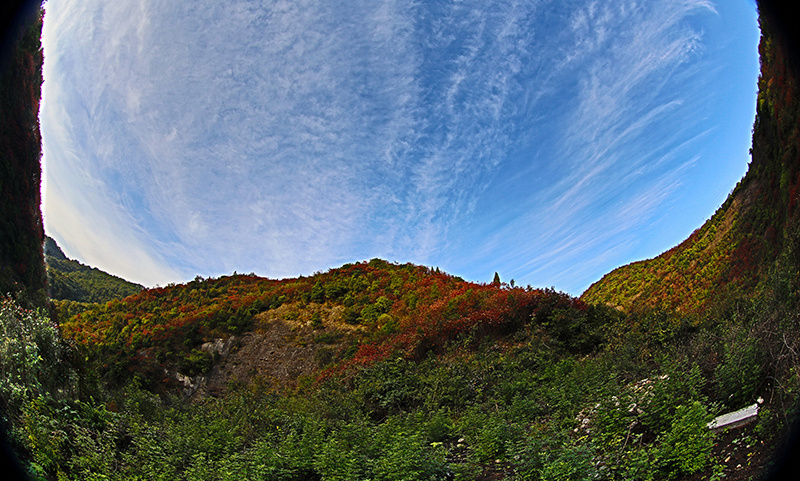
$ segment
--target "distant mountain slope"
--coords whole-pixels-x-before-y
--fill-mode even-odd
[[[730,300],[753,294],[776,263],[790,263],[796,271],[798,246],[798,188],[800,184],[800,141],[797,69],[787,43],[773,27],[769,18],[763,14],[760,18],[762,35],[759,47],[761,69],[758,85],[757,111],[753,130],[752,159],[747,173],[713,216],[684,242],[654,259],[632,263],[612,271],[590,287],[580,298],[591,303],[604,303],[627,309],[658,308],[688,312],[697,312],[706,307],[725,305]]]
[[[92,303],[102,303],[136,294],[142,291],[144,287],[107,273],[103,271],[80,263],[67,257],[52,238],[46,236],[44,244],[45,262],[46,262],[50,297],[56,300],[67,300]]]

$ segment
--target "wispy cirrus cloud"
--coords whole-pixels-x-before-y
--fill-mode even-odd
[[[716,13],[712,4],[703,0],[679,2],[584,2],[567,17],[563,17],[554,50],[543,54],[542,62],[552,69],[537,76],[541,84],[528,107],[532,118],[538,110],[549,112],[539,125],[552,135],[538,139],[537,154],[551,159],[530,159],[531,165],[552,165],[542,175],[548,180],[542,183],[535,169],[526,169],[535,192],[519,205],[509,221],[500,227],[477,252],[475,260],[495,256],[495,264],[509,275],[542,284],[559,285],[577,294],[589,284],[603,261],[607,269],[636,243],[636,230],[654,221],[654,215],[663,210],[696,158],[680,160],[688,152],[686,134],[698,126],[687,124],[693,106],[683,102],[693,94],[684,89],[702,49],[702,33],[689,22],[696,16]],[[678,125],[682,135],[672,135],[663,125]],[[505,253],[505,245],[521,246],[521,252]],[[688,137],[697,140],[695,133]]]
[[[62,241],[70,240],[86,261],[128,258],[116,272],[147,283],[250,270],[269,276],[294,276],[373,256],[438,265],[478,279],[497,267],[529,283],[547,277],[575,292],[606,262],[614,263],[636,243],[635,232],[665,213],[695,160],[709,125],[685,121],[695,115],[706,42],[702,26],[719,8],[705,0],[634,2],[575,1],[345,2],[292,2],[131,0],[111,2],[53,2],[45,19],[46,103],[42,115],[48,183],[55,186],[45,205],[47,227]]]

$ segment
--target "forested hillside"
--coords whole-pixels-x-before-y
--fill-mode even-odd
[[[67,258],[54,240],[46,235],[44,246],[45,261],[47,269],[48,291],[49,296],[52,300],[63,301],[71,301],[81,303],[103,303],[115,299],[120,299],[140,292],[144,287],[138,284],[132,283],[93,267],[82,264],[76,260]]]
[[[747,173],[713,216],[684,242],[654,259],[638,262],[616,269],[591,286],[581,297],[588,302],[603,303],[628,309],[658,308],[698,313],[713,307],[729,306],[738,299],[755,296],[769,288],[765,283],[773,269],[788,269],[786,276],[796,275],[800,253],[800,225],[798,220],[800,187],[800,100],[798,96],[797,66],[785,38],[776,35],[776,30],[762,14],[760,21],[762,36],[759,47],[761,63],[756,114],[753,130],[752,159]]]
[[[82,312],[61,323],[63,335],[88,347],[93,357],[103,364],[103,374],[114,382],[127,381],[132,374],[147,386],[156,387],[164,378],[164,366],[175,367],[184,374],[195,375],[210,371],[214,364],[213,349],[200,347],[216,339],[222,340],[250,331],[266,333],[288,323],[297,357],[309,351],[308,365],[297,367],[298,373],[324,377],[333,373],[370,365],[395,357],[418,360],[444,353],[450,344],[470,338],[477,340],[517,332],[536,318],[543,320],[563,310],[573,311],[582,320],[553,326],[553,345],[563,344],[576,352],[592,352],[598,341],[589,334],[597,325],[593,309],[569,296],[551,291],[472,283],[422,266],[392,264],[375,259],[367,263],[352,264],[307,278],[272,280],[250,275],[237,275],[213,279],[198,279],[187,284],[147,290],[138,295]],[[278,368],[274,363],[257,363],[252,365],[269,378]],[[255,374],[246,372],[246,378],[237,380],[247,384]],[[296,375],[282,381],[296,385]],[[308,339],[299,339],[304,331],[308,331]],[[245,336],[236,344],[241,348]]]

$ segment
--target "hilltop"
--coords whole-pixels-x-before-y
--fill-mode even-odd
[[[133,296],[90,309],[71,317],[62,316],[62,334],[88,347],[108,366],[107,375],[119,382],[132,373],[152,388],[162,382],[164,366],[181,377],[211,373],[211,391],[222,391],[231,379],[245,384],[258,377],[273,381],[276,388],[296,385],[299,374],[320,376],[323,372],[373,364],[398,356],[418,360],[444,353],[449,344],[469,335],[477,339],[512,333],[530,323],[533,316],[543,319],[555,309],[587,310],[587,306],[576,299],[554,291],[467,282],[461,279],[424,266],[393,264],[376,258],[368,262],[350,264],[308,277],[279,280],[239,274],[213,279],[197,278],[189,283],[146,290]],[[593,326],[576,324],[574,335],[558,334],[578,349],[590,350],[594,348],[578,335]],[[236,346],[233,364],[247,365],[246,369],[218,369],[217,363],[232,350]]]

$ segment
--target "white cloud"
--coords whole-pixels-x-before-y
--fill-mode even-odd
[[[549,170],[543,162],[551,162],[549,182],[515,209],[509,220],[492,234],[469,262],[491,262],[506,269],[508,275],[547,285],[557,284],[576,294],[589,285],[598,266],[629,250],[638,242],[635,235],[666,207],[692,162],[680,161],[693,137],[681,142],[693,126],[686,124],[687,107],[678,68],[698,57],[703,36],[686,21],[693,15],[716,11],[708,1],[687,2],[589,2],[575,9],[568,23],[571,29],[554,43],[557,51],[544,61],[552,70],[539,76],[541,83],[528,108],[548,112],[541,125],[553,134],[541,139],[544,144],[541,155],[549,155],[552,159],[532,158],[538,168],[529,170],[531,188],[537,184],[537,170]],[[661,130],[660,124],[680,124],[670,130]]]
[[[673,87],[686,84],[687,68],[702,54],[703,34],[689,20],[716,10],[708,1],[592,2],[467,1],[450,3],[381,1],[347,2],[177,2],[158,0],[106,2],[96,0],[53,4],[46,18],[46,110],[47,186],[58,184],[46,203],[47,225],[69,218],[57,227],[64,241],[104,262],[146,266],[148,279],[252,271],[271,276],[291,276],[374,256],[425,263],[500,260],[522,276],[546,275],[593,252],[606,258],[635,242],[625,235],[648,221],[677,187],[682,161],[675,159],[691,150],[690,124],[667,131],[662,124],[682,117],[692,105]],[[599,219],[616,219],[611,229]],[[656,139],[651,132],[670,132]]]

